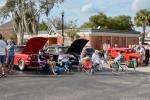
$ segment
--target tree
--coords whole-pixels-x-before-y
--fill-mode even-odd
[[[71,38],[72,42],[73,41],[76,39],[80,38],[80,36],[76,33],[80,30],[77,29],[77,25],[76,24],[77,20],[72,20],[70,21],[65,25],[70,29],[70,30],[66,32],[65,32],[67,36]]]
[[[109,29],[124,30],[132,30],[132,23],[131,18],[132,17],[123,15],[121,16],[109,17],[105,14],[101,12],[100,12],[96,15],[92,16],[89,18],[89,22],[87,22],[82,25],[81,24],[81,28],[96,28],[96,30],[99,26],[101,29]]]
[[[72,41],[81,37],[77,34],[78,30],[74,29],[68,31],[64,33],[66,33],[68,37],[70,37]]]
[[[54,26],[55,27],[58,29],[62,29],[62,19],[60,17],[56,17],[50,20],[50,21]],[[68,22],[64,22],[64,28],[70,28],[70,25],[68,25],[69,23]]]
[[[79,27],[81,28],[93,28],[94,25],[90,22],[86,22]]]
[[[100,27],[104,29],[105,27],[106,29],[107,18],[106,14],[102,13],[104,12],[99,12],[98,15],[93,16],[92,15],[89,19],[93,26],[94,27],[96,28],[100,26]]]
[[[48,26],[47,25],[43,20],[41,24],[40,22],[39,29],[40,31],[45,30],[47,30]]]
[[[1,15],[3,15],[3,19],[7,17],[13,16],[12,17],[13,21],[14,19],[15,24],[14,28],[16,33],[19,33],[20,40],[19,41],[20,44],[23,44],[24,33],[27,32],[25,33],[32,34],[38,34],[38,29],[39,21],[41,14],[46,14],[44,15],[48,16],[50,11],[55,5],[56,4],[61,3],[65,0],[7,0],[7,1],[4,7],[3,6],[1,10],[0,8]]]
[[[134,18],[134,22],[137,27],[142,27],[143,31],[141,38],[142,44],[144,44],[145,35],[146,27],[146,26],[150,26],[150,11],[145,9],[141,9],[143,10],[140,10],[137,12],[135,17]]]
[[[132,30],[132,26],[133,28],[131,18],[132,17],[123,15],[121,16],[109,17],[107,20],[106,27],[107,29],[111,29],[122,30]]]

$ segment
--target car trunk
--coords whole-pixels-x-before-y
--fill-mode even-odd
[[[75,53],[79,54],[83,51],[82,50],[89,40],[83,39],[78,39],[74,41],[68,49],[66,53]]]

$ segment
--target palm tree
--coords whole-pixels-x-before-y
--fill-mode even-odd
[[[5,3],[5,7],[4,5],[0,10],[1,15],[3,15],[3,19],[8,17],[12,16],[12,20],[13,18],[15,25],[14,23],[14,28],[15,32],[19,34],[19,44],[23,44],[24,34],[25,32],[29,34],[38,34],[38,28],[40,16],[44,11],[44,15],[45,13],[48,17],[48,15],[51,10],[55,5],[56,4],[61,3],[65,0],[7,0],[6,5]]]
[[[143,31],[141,39],[143,45],[144,43],[145,36],[146,26],[150,26],[150,11],[145,9],[143,9],[137,12],[135,17],[134,18],[134,22],[137,27],[142,27]]]

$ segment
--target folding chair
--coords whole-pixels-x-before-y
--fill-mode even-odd
[[[127,63],[127,67],[129,68],[133,68],[135,73],[136,70],[136,66],[134,66],[134,61],[133,60],[129,60]]]
[[[112,65],[112,72],[115,71],[119,72],[120,67],[121,68],[123,72],[125,69],[127,72],[127,63],[125,59],[123,58],[122,58],[118,61],[114,61]]]

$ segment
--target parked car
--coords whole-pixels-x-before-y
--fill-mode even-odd
[[[141,55],[141,54],[135,52],[133,49],[129,48],[109,48],[108,51],[108,55],[112,58],[116,58],[118,56],[118,52],[120,52],[121,51],[123,55],[123,56],[127,61],[132,60],[134,61],[134,66],[138,66],[138,65],[140,62],[142,56]]]
[[[34,68],[38,67],[38,53],[40,49],[42,49],[45,44],[48,40],[47,38],[41,37],[35,37],[33,38],[32,38],[29,40],[28,41],[26,44],[27,45],[17,46],[15,48],[15,54],[14,61],[14,65],[17,65],[18,66],[20,70],[25,70],[25,68]]]
[[[69,58],[73,65],[77,65],[79,62],[79,58],[80,54],[82,51],[82,50],[87,43],[89,41],[85,39],[78,39],[74,41],[73,42],[71,45],[72,46],[61,46],[55,45],[47,47],[47,49],[45,49],[45,52],[50,54],[51,56],[52,54],[56,62],[57,60],[58,62],[58,57],[60,53],[60,51],[63,52],[64,56],[65,54],[69,55]]]
[[[95,49],[91,47],[85,47],[84,49],[86,53],[89,57],[92,57],[92,55],[95,51]]]

